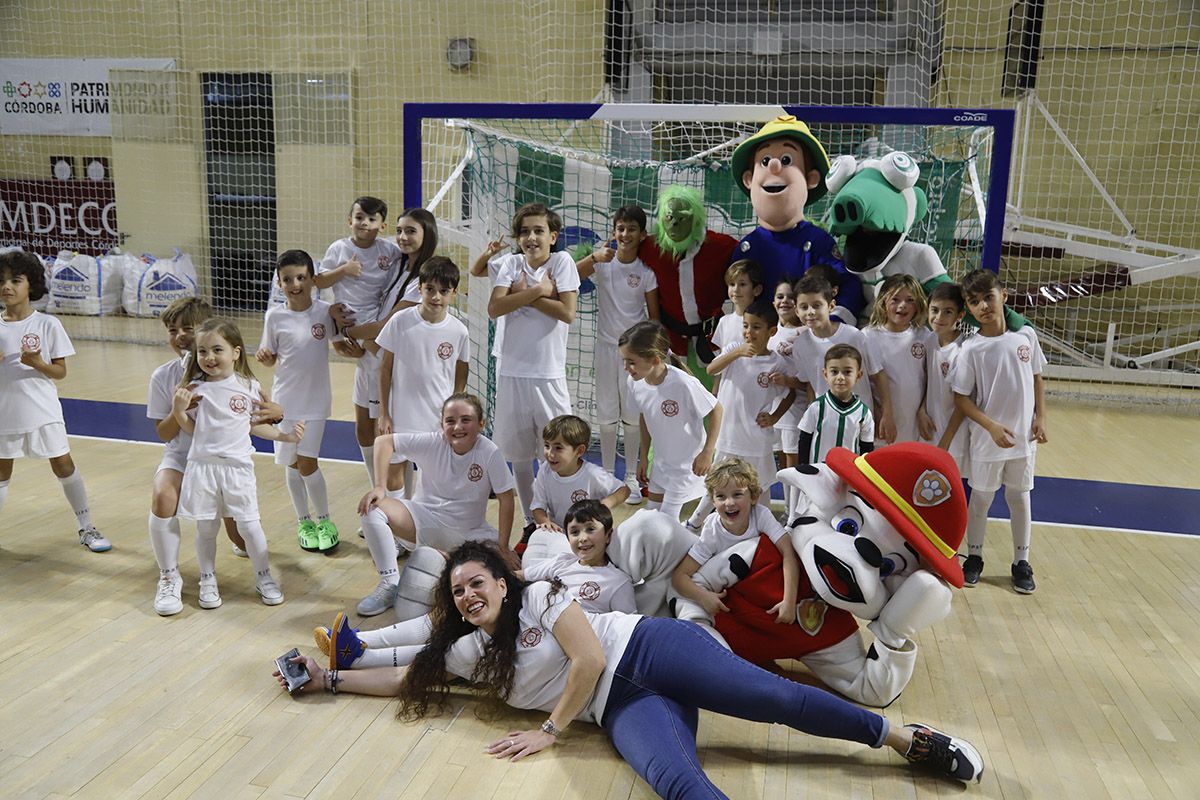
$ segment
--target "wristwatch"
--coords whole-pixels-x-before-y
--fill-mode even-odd
[[[562,732],[553,722],[550,718],[541,724],[541,730],[555,737],[559,736]]]

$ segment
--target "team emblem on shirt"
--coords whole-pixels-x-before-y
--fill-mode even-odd
[[[802,599],[797,606],[797,622],[804,631],[811,636],[817,635],[822,628],[828,605],[818,597]]]
[[[323,323],[317,323],[311,326],[311,333],[314,339],[319,340],[323,340],[326,335],[326,330]]]
[[[539,644],[543,637],[543,631],[539,628],[528,628],[521,633],[518,641],[521,646],[525,648],[530,648],[535,647]]]
[[[1017,354],[1020,361],[1024,363],[1029,363],[1031,359],[1031,348],[1027,345],[1022,344],[1017,348]]]
[[[437,346],[436,353],[439,359],[444,360],[450,359],[454,353],[454,347],[452,343],[446,342],[442,342]]]
[[[920,342],[916,342],[911,346],[910,351],[913,358],[918,359],[924,359],[926,355],[926,348],[924,344]]]
[[[588,494],[586,490],[582,489],[578,489],[573,491],[570,497],[570,500],[572,504],[580,502],[588,499]]]
[[[36,350],[40,349],[40,336],[35,333],[26,333],[21,338],[21,347],[26,350]]]
[[[673,400],[669,399],[663,401],[661,405],[661,411],[665,417],[675,417],[679,412],[679,404]]]
[[[639,275],[635,274],[629,274],[626,279],[627,283],[630,288],[636,288],[640,286],[641,280]]]
[[[945,378],[948,376],[950,365],[948,361],[942,361],[939,365],[939,369],[942,377]]]
[[[236,414],[242,414],[246,412],[249,406],[249,401],[247,397],[243,395],[238,394],[232,396],[229,401],[229,408]]]
[[[476,463],[472,463],[467,470],[467,479],[473,482],[477,482],[482,479],[484,472],[482,466]]]
[[[913,504],[920,507],[933,507],[939,505],[951,497],[952,486],[946,477],[938,471],[930,469],[924,471],[918,478],[914,485],[912,497]]]
[[[587,601],[592,601],[598,598],[601,592],[601,587],[596,581],[586,581],[578,588],[578,598]]]
[[[792,343],[789,341],[782,341],[777,344],[776,348],[776,352],[785,357],[791,356],[793,349]]]
[[[389,269],[390,263],[390,259],[385,255],[380,255],[377,260],[377,265],[379,269],[385,271]]]
[[[760,387],[765,389],[769,387],[770,383],[770,373],[766,372],[760,372],[757,377],[757,382]]]

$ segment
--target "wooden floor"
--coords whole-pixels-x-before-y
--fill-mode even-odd
[[[185,610],[163,619],[151,609],[157,573],[145,530],[151,479],[160,451],[152,446],[75,438],[73,453],[87,483],[96,522],[115,544],[112,552],[93,555],[76,544],[73,518],[46,463],[18,461],[0,522],[0,797],[177,798],[552,798],[646,798],[652,794],[618,758],[599,729],[577,724],[553,751],[515,765],[487,759],[482,748],[513,726],[533,726],[545,715],[514,712],[495,722],[479,721],[472,700],[456,698],[454,714],[414,725],[395,721],[395,703],[375,698],[323,696],[294,701],[279,690],[269,675],[273,658],[296,644],[312,652],[311,629],[354,605],[376,582],[365,546],[355,535],[352,509],[366,482],[361,465],[326,464],[335,519],[347,537],[333,557],[298,549],[281,474],[264,456],[257,463],[263,518],[287,602],[271,609],[257,601],[249,564],[221,546],[218,562],[224,606],[209,612],[196,607],[194,545],[186,522],[182,557]],[[1039,591],[1028,598],[1012,593],[1007,575],[1010,548],[1006,523],[992,523],[985,555],[988,567],[979,587],[959,593],[949,618],[921,636],[917,672],[902,698],[885,712],[894,725],[924,720],[976,742],[989,764],[982,785],[965,789],[909,770],[895,754],[811,738],[784,728],[701,715],[701,757],[710,776],[733,798],[895,798],[961,796],[996,798],[1195,798],[1200,780],[1200,634],[1200,540],[1035,525],[1033,552]],[[1196,419],[1050,407],[1050,443],[1039,452],[1039,475],[1200,488],[1194,463]],[[62,396],[144,403],[145,378],[168,354],[155,348],[79,343]],[[349,419],[349,401],[339,387],[334,410]],[[336,364],[339,384],[350,371]]]

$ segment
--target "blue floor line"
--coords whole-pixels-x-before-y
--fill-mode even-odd
[[[1038,477],[1032,497],[1033,520],[1037,522],[1150,531],[1200,536],[1200,490],[1064,478]],[[154,424],[145,416],[145,405],[64,398],[62,402],[69,434],[143,442],[158,442]],[[321,451],[321,458],[361,461],[352,422],[332,420],[327,423]],[[998,492],[989,516],[1007,518],[1008,510],[1002,492]],[[266,453],[273,452],[273,443],[254,438],[256,450]]]

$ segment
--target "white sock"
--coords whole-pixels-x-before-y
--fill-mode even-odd
[[[677,501],[668,503],[668,502],[663,501],[658,509],[674,519],[678,520],[682,507],[686,501]]]
[[[245,548],[248,554],[257,577],[261,577],[270,572],[267,538],[259,520],[237,520],[238,530],[245,542]]]
[[[385,513],[376,506],[359,518],[372,559],[381,578],[393,584],[399,584],[399,572],[396,560],[395,541]]]
[[[10,481],[6,480],[7,481],[0,481],[0,510],[2,510],[6,500]]]
[[[424,648],[424,644],[374,649],[376,648],[369,648],[363,651],[362,655],[353,662],[352,669],[363,669],[381,667],[397,667],[408,666],[419,652]]]
[[[83,480],[77,468],[69,477],[59,479],[67,499],[77,519],[78,527],[82,530],[92,526],[87,495]]]
[[[982,557],[983,545],[986,532],[987,520],[987,515],[995,495],[995,491],[983,491],[973,488],[968,505],[967,535],[968,545],[968,554]]]
[[[149,535],[152,546],[159,569],[163,572],[178,571],[178,556],[180,548],[180,535],[178,529],[178,523],[176,517],[160,518],[151,511],[148,517]]]
[[[308,507],[308,494],[305,480],[296,467],[285,467],[285,473],[287,490],[295,511],[298,521],[310,518]]]
[[[1014,552],[1013,559],[1014,565],[1022,560],[1028,561],[1031,542],[1031,492],[1012,489],[1005,487],[1005,498],[1009,508]]]
[[[307,491],[307,495],[318,520],[323,520],[329,518],[329,508],[327,487],[325,479],[319,467],[314,472],[306,476],[302,476],[303,484]]]
[[[688,520],[689,525],[694,528],[700,528],[703,524],[706,517],[714,510],[715,506],[710,497],[706,493],[701,499]]]
[[[640,426],[636,423],[632,424],[627,423],[623,426],[626,477],[637,474],[640,450],[641,434]]]
[[[373,460],[374,450],[373,444],[368,446],[359,446],[368,475],[371,488],[376,487],[376,480],[374,462]]]
[[[431,618],[427,614],[416,618],[377,629],[359,632],[358,637],[367,647],[380,649],[413,645],[424,646],[432,630]]]
[[[198,520],[195,539],[196,543],[197,559],[201,578],[215,575],[215,566],[217,543],[217,539],[220,529],[220,519]]]
[[[603,469],[612,474],[615,469],[618,423],[601,423],[599,427],[599,431],[602,465]]]
[[[533,496],[534,473],[532,460],[519,460],[512,463],[512,470],[520,503],[527,523],[533,519],[530,508]]]

